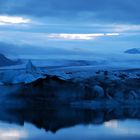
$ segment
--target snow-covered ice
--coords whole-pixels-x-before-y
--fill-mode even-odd
[[[13,84],[26,83],[30,83],[37,80],[37,79],[44,78],[45,78],[44,75],[41,74],[39,70],[38,72],[39,69],[38,69],[33,65],[31,61],[30,60],[27,64],[25,69],[17,70],[6,70],[1,72],[0,75],[0,79],[1,79],[0,83],[3,84]]]
[[[0,85],[5,84],[13,84],[26,83],[30,83],[37,80],[37,79],[44,78],[48,75],[55,76],[59,77],[60,79],[67,80],[71,79],[78,80],[83,80],[94,76],[98,78],[99,79],[103,79],[104,77],[104,71],[108,71],[108,76],[110,80],[116,80],[123,76],[128,75],[125,77],[134,78],[138,78],[139,73],[139,66],[136,67],[126,66],[123,67],[121,63],[120,66],[110,65],[105,63],[101,63],[101,61],[96,61],[98,62],[93,61],[83,60],[44,60],[31,60],[27,61],[27,60],[21,65],[5,67],[1,67],[0,72]],[[125,70],[129,70],[130,71],[125,71]],[[136,72],[132,71],[136,70]],[[99,73],[97,72],[100,71]]]

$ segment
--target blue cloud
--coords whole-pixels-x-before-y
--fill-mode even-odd
[[[139,16],[140,10],[140,1],[138,0],[75,0],[77,1],[73,0],[68,1],[64,0],[21,0],[23,1],[16,0],[0,0],[0,14],[24,15],[28,16],[39,17],[53,17],[61,19],[66,19],[70,18],[74,19],[79,18],[83,20],[96,21],[108,22],[123,23],[133,23],[137,24],[140,23],[140,14]]]
[[[140,0],[68,0],[5,0],[0,0],[0,16],[9,16],[8,23],[5,19],[1,18],[0,27],[0,37],[1,35],[0,41],[4,42],[5,44],[0,43],[0,51],[12,53],[14,53],[13,50],[18,53],[32,53],[32,49],[34,53],[49,53],[60,54],[67,53],[65,54],[73,53],[76,47],[87,50],[88,46],[92,50],[99,49],[104,51],[104,48],[111,50],[116,49],[121,50],[124,48],[139,47],[140,23]],[[78,34],[97,34],[104,34],[109,33],[119,33],[121,36],[102,36],[92,40],[64,40],[65,36],[69,36],[66,38],[79,38]],[[13,17],[20,17],[20,22],[17,23],[28,23],[26,24],[15,24],[15,20],[14,22]],[[53,34],[59,39],[48,38],[47,34]],[[87,35],[84,35],[84,38],[87,38]],[[33,49],[34,45],[37,49]],[[47,47],[44,51],[43,47]],[[62,32],[62,37],[59,36]],[[68,48],[72,50],[72,51],[66,49]]]

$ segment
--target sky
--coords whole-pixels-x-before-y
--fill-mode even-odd
[[[95,52],[104,52],[108,53],[117,52],[122,52],[127,49],[134,48],[139,48],[140,42],[140,0],[68,0],[70,1],[64,0],[0,0],[0,50],[2,53],[15,54],[52,54],[56,55],[69,54],[91,54]]]

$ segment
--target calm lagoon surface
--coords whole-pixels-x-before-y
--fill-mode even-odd
[[[94,140],[104,140],[102,139],[119,140],[121,139],[126,140],[139,140],[140,138],[140,122],[139,120],[135,120],[127,119],[126,120],[116,121],[118,120],[113,120],[106,122],[105,122],[102,124],[91,124],[93,123],[86,125],[80,124],[73,126],[59,129],[58,131],[54,132],[50,131],[46,131],[46,130],[42,128],[43,129],[38,128],[35,126],[29,123],[24,123],[24,125],[19,125],[11,123],[3,122],[1,120],[0,125],[0,139],[3,140]]]

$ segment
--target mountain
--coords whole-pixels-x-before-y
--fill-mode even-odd
[[[6,66],[20,64],[21,63],[20,60],[14,61],[9,59],[2,54],[0,54],[0,66]]]
[[[127,50],[126,49],[125,53],[134,54],[140,54],[140,48],[135,48]]]
[[[43,55],[44,56],[51,56],[49,55],[55,56],[53,55],[59,56],[57,55],[61,56],[64,55],[62,56],[75,55],[83,55],[88,54],[86,55],[92,54],[93,56],[93,52],[83,49],[75,48],[74,49],[61,47],[57,46],[59,47],[52,46],[54,47],[50,46],[43,47],[41,46],[37,46],[22,44],[24,45],[18,45],[6,43],[0,41],[0,53],[8,55],[10,54],[11,56],[11,54],[17,56],[17,57],[21,55],[33,55],[37,57],[38,58],[40,58],[41,55],[44,59]]]

